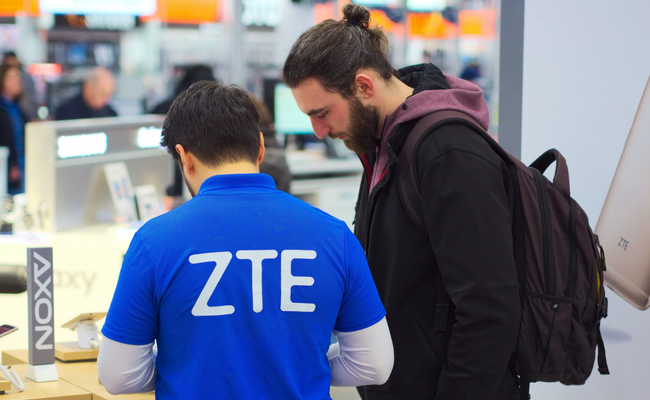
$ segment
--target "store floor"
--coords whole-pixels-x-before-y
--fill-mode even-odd
[[[333,400],[360,400],[360,397],[355,387],[331,387],[330,391],[330,395]]]

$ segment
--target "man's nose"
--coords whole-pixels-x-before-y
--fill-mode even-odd
[[[327,135],[329,133],[330,129],[325,123],[321,121],[315,116],[310,116],[312,126],[315,134],[319,139],[324,139]]]

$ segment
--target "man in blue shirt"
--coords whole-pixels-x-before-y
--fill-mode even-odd
[[[264,156],[263,138],[259,130],[257,113],[246,92],[237,87],[204,81],[193,85],[174,101],[163,126],[163,144],[181,167],[187,185],[194,198],[182,206],[147,223],[135,234],[124,260],[116,290],[103,330],[104,337],[98,361],[100,379],[110,393],[135,393],[155,389],[157,398],[283,399],[329,399],[329,385],[349,386],[385,383],[393,365],[393,351],[383,309],[360,245],[346,224],[275,188],[272,178],[257,171]],[[338,343],[330,346],[331,332],[338,338]]]

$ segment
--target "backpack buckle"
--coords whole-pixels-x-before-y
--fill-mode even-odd
[[[602,301],[599,318],[606,318],[608,315],[608,300],[605,296]]]

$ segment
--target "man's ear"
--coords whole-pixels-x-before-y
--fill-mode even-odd
[[[184,172],[188,174],[188,176],[192,176],[195,172],[195,166],[194,159],[191,153],[187,152],[181,144],[176,144],[175,148],[181,159],[182,168]]]
[[[260,147],[257,160],[257,165],[259,166],[262,162],[264,158],[265,154],[265,150],[264,139],[262,132],[260,132]]]
[[[360,70],[355,77],[355,90],[357,95],[362,99],[367,99],[373,97],[375,94],[375,85],[374,78],[376,74],[368,70]]]

